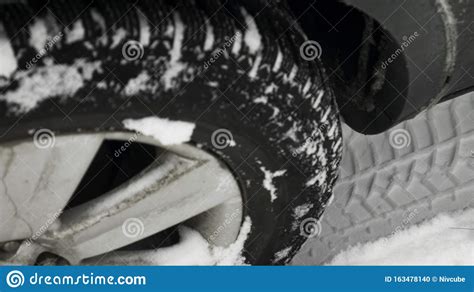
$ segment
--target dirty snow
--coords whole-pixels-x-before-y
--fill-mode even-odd
[[[249,50],[250,55],[251,54],[255,54],[262,46],[262,39],[260,33],[259,33],[257,25],[254,18],[243,8],[241,8],[242,15],[244,16],[246,22],[247,28],[247,29],[244,36],[244,41]]]
[[[338,254],[328,265],[474,265],[474,209],[468,209],[452,214],[441,214],[433,219],[411,227],[394,234],[389,237],[379,239],[373,242],[355,246]]]
[[[283,176],[286,172],[286,170],[279,170],[275,172],[272,172],[268,170],[264,167],[260,167],[261,171],[264,173],[265,177],[263,183],[263,187],[269,191],[271,195],[271,202],[273,202],[277,197],[277,190],[273,183],[274,178]]]
[[[17,69],[17,61],[13,49],[9,40],[6,36],[6,32],[2,23],[0,23],[0,52],[1,50],[0,59],[0,77],[9,78]]]
[[[0,99],[16,106],[11,111],[18,113],[23,113],[32,110],[41,102],[46,99],[53,97],[68,97],[74,95],[78,90],[84,86],[85,82],[93,77],[93,72],[101,72],[101,62],[87,62],[81,59],[77,59],[72,65],[56,65],[51,62],[44,67],[38,68],[32,71],[24,72],[19,72],[15,75],[15,79],[18,83],[18,88],[8,91],[0,95]]]
[[[192,135],[196,124],[182,121],[173,121],[168,119],[164,119],[156,117],[147,117],[145,118],[136,120],[132,119],[127,119],[123,121],[125,128],[138,132],[147,136],[150,136],[156,139],[163,145],[170,145],[181,144],[190,141]]]

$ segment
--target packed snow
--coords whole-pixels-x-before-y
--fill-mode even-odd
[[[422,223],[400,231],[388,237],[379,239],[362,245],[357,245],[346,250],[338,254],[328,265],[474,265],[474,209],[468,209],[452,214],[441,214],[431,220]]]
[[[0,23],[0,48],[1,52],[0,57],[0,82],[2,77],[5,78],[9,78],[17,69],[17,61],[13,49],[9,40],[6,36],[6,32],[2,23]]]
[[[181,144],[190,141],[195,127],[194,123],[179,121],[173,121],[168,119],[164,119],[156,117],[148,117],[140,119],[127,119],[123,121],[125,128],[131,130],[136,131],[147,136],[150,136],[156,139],[163,145],[172,145]]]

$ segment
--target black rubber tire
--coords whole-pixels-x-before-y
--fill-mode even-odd
[[[2,141],[30,138],[35,129],[48,128],[56,134],[98,131],[124,131],[123,119],[152,116],[192,122],[197,124],[191,141],[215,153],[227,163],[237,176],[244,194],[244,213],[251,218],[252,228],[245,245],[244,255],[247,263],[260,265],[288,263],[308,237],[307,231],[313,226],[302,226],[302,221],[312,225],[321,215],[331,195],[341,154],[341,133],[337,110],[332,92],[323,82],[324,73],[320,61],[306,61],[301,57],[299,47],[306,40],[283,2],[275,1],[221,1],[214,0],[192,1],[60,1],[38,2],[2,5],[0,16],[17,57],[19,70],[6,80],[10,85],[0,88],[0,128]],[[49,72],[60,66],[71,66],[83,79],[83,85],[72,91],[55,90],[32,109],[24,110],[12,97],[25,78],[42,75],[48,77]],[[64,35],[32,67],[27,65],[37,52],[29,43],[30,37],[26,28],[41,17],[52,28],[59,26]],[[179,61],[184,67],[171,81],[171,87],[164,86],[164,74],[172,65],[171,48],[177,37],[167,34],[167,27],[176,28],[177,20],[185,24]],[[145,15],[148,23],[152,28],[148,45],[143,45],[143,56],[136,60],[126,60],[121,51],[128,40],[140,40],[139,14]],[[236,146],[217,150],[212,143],[212,133],[218,129],[227,129],[232,133]],[[262,41],[257,51],[253,51],[245,44],[245,33],[254,20]],[[126,85],[144,71],[151,77],[139,92],[127,92]],[[265,170],[273,172],[284,170],[284,174],[273,179],[277,197],[272,203],[269,187],[264,185]],[[76,21],[81,21],[84,28],[84,39],[66,43],[70,35]],[[234,54],[226,43],[233,42],[236,31],[241,31],[243,39],[239,54]],[[212,26],[214,38],[212,50],[203,50],[206,34],[206,20]],[[87,70],[76,67],[79,61],[88,64],[97,62],[91,78],[86,78]],[[126,36],[112,49],[113,37],[122,27]],[[105,21],[105,31],[94,21],[93,14],[102,16]],[[280,69],[273,71],[279,50],[283,56]],[[63,83],[59,84],[53,80],[48,86],[65,86],[64,74],[58,77]],[[254,66],[259,70],[251,73]]]

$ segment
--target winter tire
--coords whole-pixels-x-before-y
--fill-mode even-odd
[[[288,263],[307,238],[317,236],[319,219],[332,193],[342,148],[340,124],[332,92],[323,82],[324,74],[321,64],[316,57],[301,56],[305,37],[290,15],[286,6],[278,1],[209,1],[202,1],[64,1],[31,1],[4,5],[0,12],[3,30],[15,55],[17,69],[1,79],[0,109],[2,117],[0,124],[3,142],[30,140],[37,129],[49,129],[56,137],[80,133],[127,132],[124,121],[155,117],[195,124],[190,143],[212,154],[226,164],[236,177],[243,196],[243,219],[248,216],[251,221],[251,230],[244,247],[245,263],[261,265]]]

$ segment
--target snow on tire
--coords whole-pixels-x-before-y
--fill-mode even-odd
[[[0,80],[0,108],[3,117],[0,122],[3,141],[28,137],[30,128],[48,128],[58,135],[65,133],[127,130],[122,121],[153,117],[194,124],[191,142],[219,156],[237,176],[244,197],[245,215],[251,218],[252,228],[244,247],[246,264],[287,264],[309,236],[300,233],[300,226],[306,219],[319,220],[332,193],[341,154],[342,141],[338,113],[332,92],[324,82],[324,72],[319,60],[304,60],[299,53],[299,48],[305,41],[305,37],[289,14],[286,6],[278,1],[253,1],[251,5],[240,4],[235,1],[178,1],[171,5],[169,1],[139,1],[135,4],[124,2],[96,1],[91,4],[85,1],[66,2],[52,0],[44,10],[33,1],[1,7],[0,19],[16,19],[3,24],[7,35],[12,38],[11,45],[16,54],[16,71]],[[216,147],[214,132],[225,129],[232,138],[225,143],[225,147]],[[31,19],[29,30],[20,30]]]

